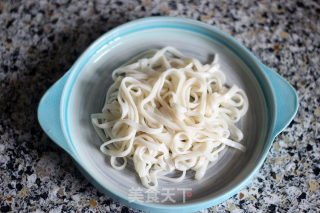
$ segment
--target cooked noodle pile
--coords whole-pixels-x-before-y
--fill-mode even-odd
[[[211,64],[201,64],[197,59],[184,57],[181,53],[172,47],[166,47],[159,50],[150,51],[141,58],[128,65],[123,66],[115,70],[112,75],[114,83],[107,92],[105,104],[101,113],[92,114],[92,122],[103,143],[100,148],[103,153],[109,156],[112,167],[120,170],[125,168],[128,159],[132,159],[136,171],[145,187],[156,187],[159,179],[175,182],[180,182],[185,178],[186,170],[195,170],[195,179],[199,180],[204,176],[209,164],[211,165],[218,161],[219,153],[227,147],[232,147],[245,152],[245,147],[239,143],[243,137],[243,133],[235,125],[248,109],[248,100],[244,91],[235,85],[229,88],[225,86],[225,76],[219,68],[217,54]],[[182,176],[175,178],[165,176],[180,170]]]

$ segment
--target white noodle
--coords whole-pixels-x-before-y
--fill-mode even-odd
[[[111,157],[110,161],[113,168],[120,170],[126,168],[127,158],[133,160],[134,166],[142,182],[145,187],[156,187],[159,179],[174,182],[180,182],[185,178],[186,170],[195,170],[195,179],[199,180],[203,177],[208,167],[217,162],[219,153],[227,147],[232,147],[245,152],[245,148],[240,142],[243,137],[241,130],[234,125],[246,112],[248,108],[248,100],[244,91],[235,85],[229,88],[225,87],[225,75],[220,71],[217,54],[211,64],[204,65],[197,59],[184,57],[181,53],[172,47],[166,47],[157,51],[153,50],[143,54],[143,58],[137,59],[128,65],[123,66],[115,70],[112,75],[114,83],[108,90],[103,112],[91,115],[92,122],[99,136],[104,142],[100,148],[103,153]],[[176,171],[181,171],[180,177],[172,178],[165,176]],[[123,158],[122,164],[118,162],[117,158]]]

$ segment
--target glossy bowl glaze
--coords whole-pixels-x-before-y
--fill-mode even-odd
[[[191,212],[212,206],[229,198],[245,186],[261,166],[276,135],[285,128],[295,115],[298,105],[297,96],[293,88],[279,75],[262,64],[245,48],[230,36],[206,24],[188,19],[163,17],[136,20],[120,26],[102,36],[89,47],[79,58],[68,72],[48,90],[41,100],[38,111],[38,118],[43,129],[52,139],[72,156],[83,173],[98,189],[126,205],[143,210],[155,212],[174,212],[178,211]],[[190,177],[179,183],[160,182],[158,189],[157,199],[147,203],[148,192],[141,184],[132,166],[128,166],[124,171],[117,171],[111,167],[106,157],[100,152],[99,147],[102,142],[95,132],[90,119],[92,113],[100,112],[104,103],[106,91],[112,83],[111,75],[112,71],[143,51],[155,48],[159,48],[170,45],[175,47],[187,56],[197,58],[204,63],[210,63],[214,54],[218,54],[228,84],[236,84],[246,91],[249,101],[249,109],[246,115],[238,124],[244,134],[243,144],[248,148],[244,154],[229,147],[222,156],[219,162],[209,169],[203,179],[199,181],[193,180],[191,172],[186,175]],[[169,189],[172,200],[162,201]],[[140,199],[132,197],[136,190],[140,192]]]

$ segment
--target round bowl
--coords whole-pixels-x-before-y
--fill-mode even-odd
[[[291,85],[273,71],[266,67],[245,48],[230,36],[213,27],[200,22],[182,18],[156,17],[136,20],[120,26],[103,35],[90,46],[79,58],[68,72],[48,90],[41,100],[38,110],[38,116],[40,124],[53,141],[63,148],[73,157],[82,173],[101,191],[124,204],[138,209],[155,212],[172,212],[181,211],[190,212],[210,207],[227,199],[236,193],[245,186],[261,166],[265,158],[275,136],[284,129],[294,116],[298,108],[297,96]],[[116,170],[111,167],[107,157],[101,153],[99,148],[102,142],[96,133],[91,122],[90,115],[101,111],[105,98],[106,91],[112,83],[111,75],[112,71],[143,51],[171,45],[181,51],[184,55],[197,58],[204,63],[209,63],[213,55],[218,54],[222,67],[227,79],[227,84],[236,84],[246,92],[249,100],[249,109],[247,113],[237,124],[244,133],[243,143],[248,150],[243,153],[229,147],[215,165],[208,169],[205,176],[199,181],[192,179],[192,171],[187,174],[188,178],[179,183],[161,182],[154,195],[155,199],[150,199],[150,192],[142,186],[138,177],[131,165],[121,171]]]

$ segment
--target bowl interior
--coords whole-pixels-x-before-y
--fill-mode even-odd
[[[163,28],[146,29],[121,36],[105,44],[99,51],[95,52],[89,57],[73,85],[69,98],[67,109],[67,120],[71,141],[75,150],[79,155],[87,171],[106,188],[124,197],[130,197],[135,189],[140,188],[146,199],[148,193],[142,185],[131,164],[125,170],[117,171],[111,167],[107,157],[100,152],[99,147],[103,142],[97,135],[91,123],[90,116],[93,113],[101,112],[107,90],[112,83],[111,74],[113,70],[141,52],[154,48],[159,48],[169,45],[175,47],[187,56],[197,58],[204,63],[210,63],[214,54],[219,54],[219,59],[227,79],[227,84],[236,84],[246,92],[249,100],[249,110],[237,125],[241,128],[244,134],[242,142],[248,150],[244,153],[229,147],[224,153],[218,163],[208,170],[202,180],[197,181],[192,178],[192,172],[188,172],[188,178],[180,183],[169,183],[161,180],[158,189],[159,202],[166,198],[162,194],[169,188],[175,203],[169,200],[162,202],[167,205],[172,205],[197,202],[212,198],[218,197],[234,187],[246,177],[255,167],[261,154],[268,132],[268,110],[262,90],[249,67],[234,53],[217,39],[184,29]],[[192,191],[192,196],[184,196],[183,193]]]

